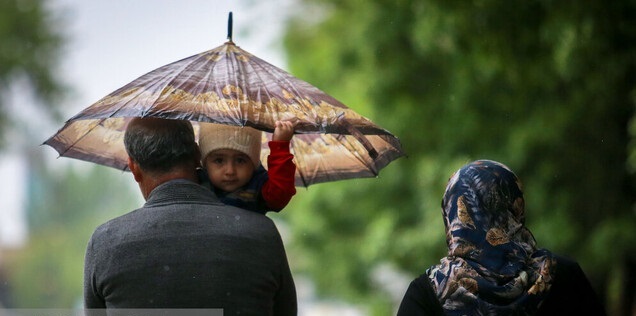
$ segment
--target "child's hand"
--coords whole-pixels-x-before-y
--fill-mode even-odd
[[[297,123],[296,121],[292,122],[293,121],[275,121],[275,127],[272,139],[274,141],[290,141],[292,138],[294,133],[294,129]]]

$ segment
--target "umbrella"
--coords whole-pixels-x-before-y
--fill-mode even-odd
[[[265,164],[269,150],[267,144],[277,120],[297,120],[295,133],[290,146],[297,167],[296,185],[306,187],[312,184],[347,179],[377,176],[380,170],[394,160],[404,155],[397,137],[349,108],[334,98],[308,83],[293,76],[242,49],[233,42],[231,36],[231,12],[228,27],[228,41],[218,47],[163,66],[143,75],[106,96],[69,119],[57,133],[43,143],[56,149],[60,156],[83,160],[127,171],[127,156],[123,143],[123,135],[129,121],[135,117],[152,117],[188,120],[192,121],[198,139],[198,121],[251,127],[270,133],[263,133],[262,160]]]

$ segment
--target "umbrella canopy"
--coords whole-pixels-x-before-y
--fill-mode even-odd
[[[43,143],[55,149],[61,156],[79,159],[104,165],[123,170],[127,170],[127,156],[123,143],[123,134],[129,121],[135,117],[152,117],[187,120],[192,121],[198,138],[198,121],[251,127],[267,132],[263,138],[262,160],[265,165],[269,150],[267,145],[276,120],[297,120],[296,130],[290,146],[297,167],[296,186],[308,186],[312,184],[346,179],[377,176],[380,170],[394,160],[404,155],[399,140],[389,132],[344,105],[336,99],[307,83],[241,49],[230,40],[221,46],[161,67],[142,76],[118,89],[69,119],[57,133]]]

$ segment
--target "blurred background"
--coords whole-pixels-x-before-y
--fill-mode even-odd
[[[320,88],[399,137],[408,156],[392,163],[375,179],[348,180],[302,188],[284,212],[272,215],[283,235],[299,293],[300,315],[393,315],[410,281],[438,262],[446,251],[440,202],[447,179],[457,169],[473,159],[494,159],[509,165],[524,182],[528,225],[540,246],[578,260],[611,315],[636,315],[636,4],[633,0],[598,1],[544,1],[346,0],[214,1],[0,0],[0,294],[0,306],[8,308],[81,308],[83,257],[87,241],[95,227],[144,203],[130,174],[72,159],[59,158],[52,148],[39,145],[58,130],[69,117],[133,79],[160,66],[221,45],[226,39],[227,13],[234,11],[234,41],[247,51]]]

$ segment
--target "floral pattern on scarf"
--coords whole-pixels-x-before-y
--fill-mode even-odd
[[[531,315],[536,311],[549,291],[555,269],[556,262],[549,250],[536,249],[536,242],[530,231],[524,226],[525,218],[525,206],[521,183],[514,173],[503,164],[488,160],[479,160],[466,165],[453,174],[448,183],[442,202],[442,210],[445,223],[448,255],[441,260],[439,264],[428,269],[427,274],[447,315]]]

